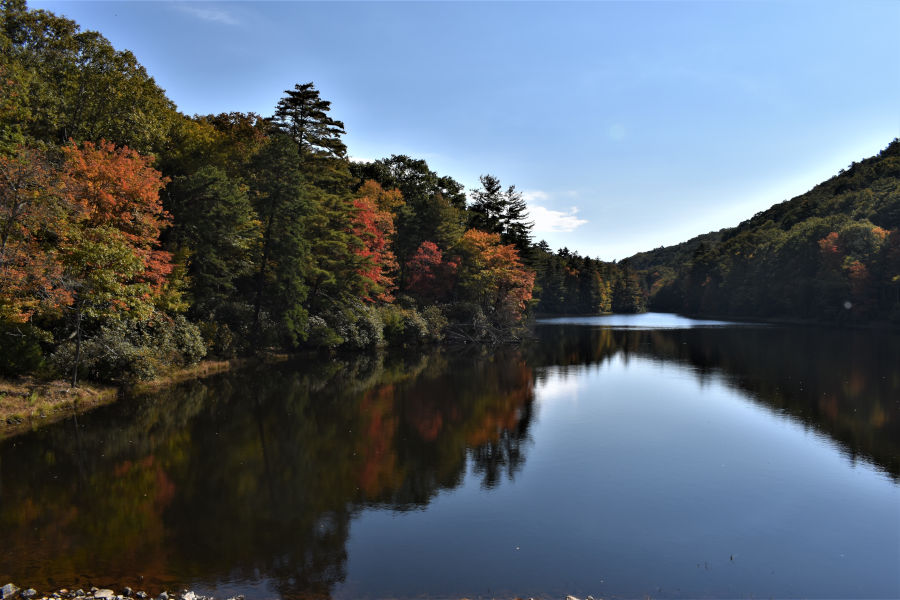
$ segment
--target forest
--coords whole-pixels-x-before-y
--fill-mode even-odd
[[[659,310],[765,317],[786,316],[833,320],[900,320],[900,145],[896,140],[879,156],[857,164],[806,195],[773,208],[734,228],[617,262],[606,262],[535,241],[522,192],[489,174],[481,175],[479,188],[468,190],[451,176],[435,173],[424,160],[400,154],[369,162],[351,162],[343,138],[347,130],[311,81],[288,88],[267,117],[249,112],[190,116],[182,114],[130,51],[115,49],[102,35],[45,10],[29,10],[23,0],[1,0],[0,23],[0,377],[27,374],[120,383],[151,379],[168,368],[190,365],[205,357],[227,358],[268,352],[347,351],[441,343],[515,342],[526,336],[532,316]]]
[[[0,338],[0,375],[31,373],[115,382],[150,379],[165,367],[189,365],[205,356],[230,357],[266,351],[358,349],[446,342],[505,342],[520,339],[532,312],[643,310],[636,277],[610,265],[533,243],[525,202],[514,186],[503,187],[495,176],[483,175],[479,189],[469,190],[451,177],[433,172],[425,161],[400,154],[368,163],[350,162],[343,139],[346,131],[312,82],[288,88],[269,116],[247,113],[183,116],[132,53],[115,49],[100,33],[81,30],[75,22],[42,10],[29,10],[23,0],[3,0],[0,27],[0,85]]]
[[[706,234],[678,245],[638,254],[622,261],[620,267],[638,272],[650,309],[704,315],[797,319],[833,323],[871,323],[900,324],[900,140],[895,139],[876,156],[855,163],[806,193],[761,212],[736,227]]]

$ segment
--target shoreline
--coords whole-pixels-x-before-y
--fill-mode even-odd
[[[635,315],[651,313],[669,314],[696,320],[711,320],[772,326],[824,327],[839,329],[900,331],[900,322],[885,321],[818,320],[813,318],[740,316],[710,313],[693,313],[653,309],[648,309],[639,313],[615,313],[611,312],[593,313],[535,313],[532,317],[536,319],[602,317],[616,315]]]
[[[110,385],[87,383],[72,388],[66,380],[40,380],[32,376],[22,376],[15,379],[0,379],[0,441],[17,436],[64,419],[70,416],[83,414],[105,405],[111,404],[128,394],[163,388],[193,379],[200,379],[239,368],[257,360],[268,361],[286,359],[281,354],[269,357],[203,361],[193,366],[172,370],[148,381],[130,385]]]
[[[153,596],[144,591],[134,591],[130,587],[126,587],[117,592],[110,589],[103,589],[91,586],[88,591],[80,588],[74,591],[66,588],[61,588],[49,593],[39,593],[34,588],[22,589],[12,583],[8,583],[0,587],[0,600],[59,600],[63,599],[82,600],[128,600],[132,599],[141,600],[215,600],[214,598],[200,595],[186,589],[179,593],[164,591],[157,595]],[[245,600],[243,595],[228,597],[228,600]]]
[[[840,320],[819,320],[810,318],[790,317],[762,317],[725,315],[717,314],[669,312],[665,314],[674,314],[688,318],[726,321],[774,326],[821,327],[836,329],[900,331],[900,323],[889,321],[862,321]],[[666,312],[664,311],[647,311],[651,312]]]
[[[93,586],[87,591],[80,589],[73,591],[66,588],[60,588],[53,592],[42,594],[31,588],[25,589],[19,588],[12,583],[8,583],[0,588],[0,600],[144,600],[217,600],[212,596],[203,596],[184,588],[180,593],[168,591],[163,591],[156,595],[151,595],[144,591],[135,591],[128,587],[123,588],[117,592],[111,589],[101,589]],[[226,600],[244,600],[246,596],[240,595],[226,597]],[[564,600],[581,600],[572,595],[566,595]],[[588,596],[583,600],[594,600],[592,596]],[[522,600],[523,596],[516,596],[515,600]],[[527,600],[535,600],[532,596]]]
[[[269,353],[261,356],[241,357],[223,360],[204,360],[193,366],[170,370],[151,380],[129,385],[112,385],[92,383],[83,383],[73,389],[65,380],[42,380],[30,375],[9,379],[0,378],[0,441],[26,433],[75,415],[80,415],[114,402],[127,395],[163,388],[193,379],[200,379],[259,362],[281,362],[302,354]],[[841,329],[900,331],[900,325],[888,322],[829,322],[792,318],[762,318],[668,312],[672,314],[693,319],[712,319],[765,326],[821,327]],[[577,315],[541,313],[532,315],[534,319],[558,318],[567,316],[596,317],[613,315],[618,313],[581,314]]]

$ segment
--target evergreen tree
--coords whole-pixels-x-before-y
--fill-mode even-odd
[[[527,206],[521,193],[514,186],[510,186],[507,191],[507,206],[502,218],[503,231],[501,233],[501,238],[504,244],[510,244],[514,246],[525,263],[530,265],[531,259],[531,231],[534,225],[533,221],[528,221]]]
[[[307,233],[307,220],[315,213],[296,156],[296,146],[292,140],[283,135],[275,135],[254,160],[251,183],[251,198],[260,222],[261,235],[255,263],[255,274],[252,295],[254,331],[258,334],[262,331],[264,311],[281,325],[289,341],[295,343],[304,338],[308,313],[305,306],[309,291],[307,280],[312,264],[311,242]]]
[[[217,309],[234,300],[238,281],[249,274],[253,266],[251,250],[258,241],[259,223],[245,190],[229,179],[218,167],[206,166],[189,176],[177,177],[167,188],[167,207],[174,218],[174,224],[169,233],[170,245],[177,255],[186,255],[192,315],[205,320],[213,320]]]
[[[522,259],[530,259],[531,239],[530,232],[533,226],[532,222],[527,221],[527,207],[521,193],[516,190],[515,186],[511,186],[504,192],[498,178],[488,174],[480,176],[481,188],[472,192],[473,203],[468,207],[469,219],[469,226],[486,232],[499,234],[503,243],[515,246]]]
[[[297,85],[280,100],[272,121],[277,134],[293,141],[296,149],[294,168],[302,179],[300,193],[308,210],[302,220],[302,246],[308,250],[308,255],[302,263],[289,267],[282,265],[281,269],[294,269],[303,275],[303,301],[294,300],[292,310],[283,313],[287,327],[295,341],[300,338],[308,315],[338,310],[342,304],[364,295],[367,288],[361,251],[366,243],[356,234],[354,225],[356,213],[350,188],[351,176],[346,155],[346,147],[341,138],[345,132],[343,123],[329,116],[331,102],[322,99],[312,83]]]
[[[468,207],[469,221],[469,227],[486,232],[498,234],[503,234],[503,216],[506,210],[507,200],[503,192],[499,179],[489,174],[480,176],[481,188],[472,191],[472,204]]]
[[[304,84],[297,84],[293,90],[286,90],[285,95],[278,103],[272,122],[276,130],[290,137],[296,144],[297,152],[304,177],[312,184],[333,193],[346,193],[350,178],[349,167],[346,157],[346,147],[341,137],[345,132],[344,123],[329,117],[331,103],[320,98],[319,92],[311,82]]]

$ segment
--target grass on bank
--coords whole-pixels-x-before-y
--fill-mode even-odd
[[[41,425],[59,420],[76,412],[82,412],[114,401],[118,394],[118,388],[104,385],[85,384],[73,389],[67,382],[61,380],[49,381],[42,381],[30,376],[22,376],[12,380],[0,379],[0,439],[4,438]]]
[[[0,379],[0,440],[62,419],[75,414],[80,414],[115,401],[126,387],[88,383],[82,383],[73,388],[68,381],[60,380],[45,381],[31,376],[22,376],[12,379]],[[149,381],[127,387],[129,391],[141,391],[163,387],[191,379],[202,378],[229,370],[245,362],[241,359],[216,361],[203,361],[189,367],[171,370]]]

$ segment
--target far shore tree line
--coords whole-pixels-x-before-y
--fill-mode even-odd
[[[246,113],[184,116],[129,52],[116,50],[103,36],[47,11],[28,9],[23,0],[3,0],[0,7],[0,376],[28,373],[124,382],[151,378],[162,368],[194,363],[204,356],[231,357],[265,350],[358,349],[443,342],[506,342],[522,337],[528,313],[643,311],[637,274],[563,250],[553,254],[544,242],[534,245],[524,199],[514,186],[504,188],[494,175],[481,176],[481,187],[467,194],[460,182],[432,171],[424,160],[398,155],[368,163],[351,163],[342,138],[346,130],[312,83],[299,84],[285,93],[269,117]]]
[[[832,323],[879,323],[900,326],[900,140],[896,139],[877,155],[855,163],[805,194],[776,205],[733,228],[706,234],[678,245],[638,254],[623,261],[620,266],[638,273],[651,309],[705,315],[798,319]]]

